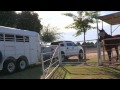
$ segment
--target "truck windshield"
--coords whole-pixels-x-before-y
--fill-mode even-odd
[[[63,42],[60,41],[58,42],[52,42],[51,45],[58,45]]]
[[[51,43],[51,45],[58,45],[60,43],[56,42],[52,42],[54,43]]]

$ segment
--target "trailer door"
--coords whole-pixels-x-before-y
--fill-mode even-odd
[[[38,61],[37,54],[38,54],[37,51],[38,46],[37,43],[37,38],[35,37],[30,37],[30,51],[31,63],[32,64],[36,63]]]

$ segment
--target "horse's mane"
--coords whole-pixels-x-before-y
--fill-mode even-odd
[[[113,36],[109,34],[108,35],[105,31],[106,37],[104,38],[112,38]]]

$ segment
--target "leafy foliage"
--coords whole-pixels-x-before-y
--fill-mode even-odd
[[[73,18],[73,23],[67,26],[66,28],[73,28],[77,30],[76,35],[77,36],[79,36],[82,32],[86,32],[86,31],[91,29],[95,29],[95,27],[90,24],[92,24],[96,23],[96,22],[95,18],[99,15],[99,11],[78,11],[77,14],[79,15],[75,15],[71,13],[66,13],[62,14]]]
[[[14,12],[16,11],[0,11],[0,25],[3,26],[12,27],[16,27],[16,22],[17,16],[16,18],[17,14]]]
[[[22,12],[18,14],[17,21],[17,26],[16,24],[17,28],[22,29],[24,29],[38,32],[39,33],[42,28],[42,24],[41,26],[40,21],[38,17],[38,14],[33,12],[34,11],[22,11]]]
[[[61,34],[62,33],[57,33],[58,28],[54,27],[50,27],[50,25],[46,26],[44,26],[42,32],[41,30],[42,37],[42,41],[45,43],[47,43],[55,41],[59,39]]]
[[[34,11],[22,11],[22,12],[17,14],[15,11],[0,11],[0,25],[3,26],[9,27],[13,27],[17,28],[22,29],[33,31],[35,31],[39,33],[42,28],[42,26],[40,22],[40,19],[38,18],[38,14],[33,12]]]

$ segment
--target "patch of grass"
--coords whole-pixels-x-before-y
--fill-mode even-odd
[[[71,72],[71,79],[119,79],[120,77],[120,66],[107,66],[109,67],[102,66],[98,66],[98,58],[96,57],[94,57],[90,59],[89,58],[88,56],[88,60],[85,62],[88,64],[83,65],[79,64],[73,65],[75,66],[68,64],[63,66],[70,72]]]
[[[120,66],[119,68],[117,67],[111,67],[97,66],[82,66],[78,65],[74,66],[68,65],[63,66],[70,72],[71,72],[71,79],[119,79],[120,77]]]

